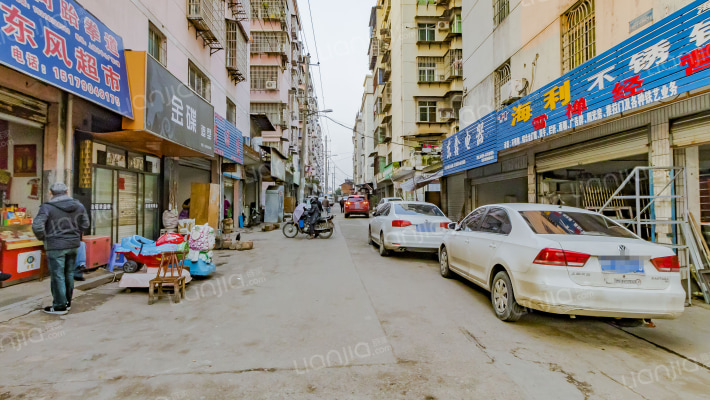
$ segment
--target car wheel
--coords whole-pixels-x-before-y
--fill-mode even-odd
[[[372,240],[371,229],[372,228],[368,228],[368,245],[374,245],[374,241]]]
[[[385,257],[389,255],[389,250],[386,249],[384,239],[382,231],[380,235],[379,252],[380,256]]]
[[[442,247],[439,255],[440,271],[442,277],[450,279],[454,277],[454,273],[450,270],[449,266],[449,262],[448,251],[446,247]]]
[[[495,313],[499,319],[508,322],[516,322],[524,313],[524,309],[517,304],[514,297],[513,287],[509,276],[507,272],[501,271],[496,274],[491,285],[491,299]]]

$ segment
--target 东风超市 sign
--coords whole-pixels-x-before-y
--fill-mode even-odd
[[[496,118],[496,113],[492,112],[459,132],[443,141],[442,150],[442,155],[444,166],[444,175],[448,175],[496,162],[497,161]]]
[[[145,126],[147,130],[206,155],[212,156],[214,152],[214,107],[199,96],[166,69],[152,57],[146,57],[146,77]]]
[[[0,49],[0,63],[88,100],[129,118],[133,118],[131,99],[127,76],[122,39],[73,0],[0,0],[0,35],[3,39]]]

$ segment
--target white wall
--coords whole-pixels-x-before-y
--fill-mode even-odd
[[[42,130],[14,123],[9,123],[10,139],[8,149],[8,167],[10,172],[13,176],[11,183],[10,194],[8,202],[12,204],[18,204],[19,207],[25,207],[33,217],[37,215],[42,199],[47,200],[48,194],[42,193],[42,183],[41,183],[43,167],[43,151],[44,135]],[[37,175],[33,177],[18,177],[14,176],[14,145],[36,144],[36,167]],[[34,179],[40,179],[38,191],[39,199],[30,199],[31,187],[30,182]]]
[[[122,37],[125,50],[147,51],[149,20],[167,37],[167,69],[183,82],[187,83],[188,69],[188,60],[192,61],[211,80],[211,102],[218,114],[226,117],[226,98],[229,97],[237,106],[237,126],[245,136],[250,132],[249,109],[249,79],[236,86],[229,78],[225,65],[225,51],[221,50],[211,56],[209,47],[204,47],[201,39],[195,35],[195,31],[186,18],[186,0],[85,0],[80,3],[112,30]]]

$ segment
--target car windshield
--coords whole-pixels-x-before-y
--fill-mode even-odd
[[[575,235],[598,236],[625,238],[636,238],[633,234],[610,219],[600,215],[586,213],[555,211],[521,211],[520,213],[534,232],[538,234]]]
[[[364,201],[364,198],[360,197],[352,197],[348,199],[348,201],[353,202],[360,202]]]
[[[418,215],[431,216],[444,217],[445,215],[436,206],[427,204],[400,204],[398,203],[394,205],[395,214],[400,215]]]

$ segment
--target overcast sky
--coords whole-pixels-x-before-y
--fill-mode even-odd
[[[321,66],[312,69],[321,109],[334,109],[328,116],[350,127],[354,126],[354,120],[361,103],[364,79],[368,72],[367,53],[369,42],[369,15],[375,0],[338,1],[330,0],[298,0],[306,44],[311,55],[311,63],[321,62]],[[335,164],[336,184],[340,185],[346,177],[351,178],[353,173],[352,156],[352,131],[322,117],[322,123],[326,137],[330,137],[329,149]],[[313,29],[309,12],[309,1],[313,17]],[[315,28],[315,40],[312,32]]]

